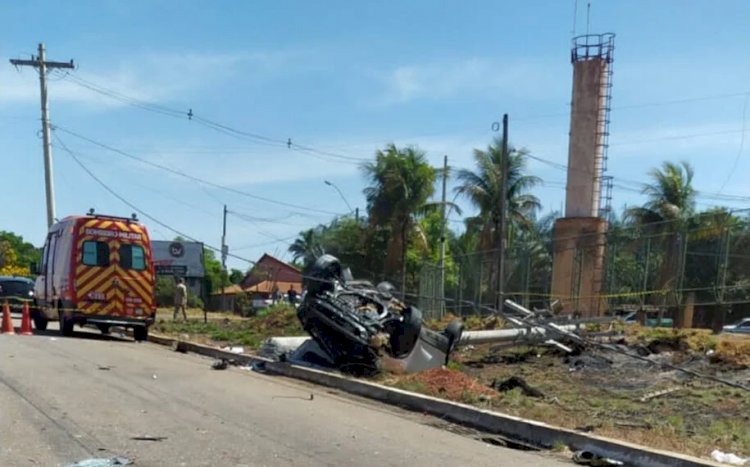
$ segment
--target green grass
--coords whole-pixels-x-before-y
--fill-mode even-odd
[[[208,341],[218,344],[228,344],[241,345],[251,348],[257,348],[266,338],[274,336],[293,336],[306,335],[300,326],[294,307],[284,306],[269,307],[265,315],[239,320],[230,319],[218,320],[211,320],[205,324],[202,319],[196,319],[186,322],[166,320],[160,320],[152,326],[154,332],[175,336],[187,335],[189,340]]]

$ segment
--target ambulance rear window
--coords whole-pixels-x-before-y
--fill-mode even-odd
[[[109,266],[109,247],[107,243],[94,241],[84,241],[82,249],[82,264],[90,266]]]
[[[125,244],[120,247],[120,265],[126,269],[143,270],[146,268],[145,253],[143,247],[138,245],[131,245]]]

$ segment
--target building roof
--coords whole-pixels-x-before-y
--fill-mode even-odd
[[[231,284],[233,285],[227,287],[222,290],[217,291],[212,293],[211,295],[233,295],[238,294],[243,292],[243,290],[241,286],[237,284]]]
[[[292,266],[266,253],[261,257],[247,274],[241,283],[243,289],[247,289],[265,281],[301,284],[302,280],[302,273]]]
[[[299,294],[301,291],[302,282],[295,282],[263,281],[253,285],[244,289],[245,292],[249,292],[272,293],[275,287],[279,289],[277,290],[283,294],[285,294],[290,288],[294,288]]]

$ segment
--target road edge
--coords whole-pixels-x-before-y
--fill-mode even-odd
[[[154,334],[149,334],[149,341],[164,346],[173,346],[179,341],[182,350],[213,358],[231,360],[240,365],[263,365],[267,372],[333,388],[412,411],[426,413],[454,423],[492,433],[545,449],[550,449],[561,442],[574,451],[583,450],[621,461],[628,465],[642,466],[685,467],[722,466],[711,461],[668,451],[654,449],[622,441],[576,431],[467,405],[410,392],[336,374],[246,354],[236,354],[213,347]]]

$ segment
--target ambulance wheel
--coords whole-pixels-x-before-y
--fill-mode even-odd
[[[74,324],[72,320],[65,319],[64,314],[60,309],[58,312],[59,322],[59,326],[61,335],[66,336],[73,336],[73,330]]]
[[[31,309],[31,317],[34,324],[35,329],[42,331],[44,331],[47,329],[48,321],[49,321],[44,313],[44,311],[35,300]]]
[[[48,321],[45,317],[37,315],[36,314],[33,318],[34,325],[35,329],[42,331],[44,331],[47,329]]]
[[[134,339],[136,342],[140,342],[145,341],[148,339],[148,328],[145,326],[137,326],[133,328],[133,333]]]
[[[104,324],[99,324],[97,327],[103,335],[108,335],[110,332],[110,325]]]

